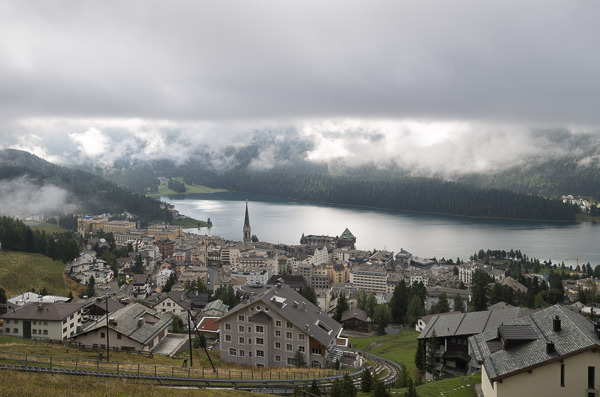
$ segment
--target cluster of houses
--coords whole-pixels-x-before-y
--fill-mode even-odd
[[[346,228],[339,236],[303,235],[299,246],[252,242],[247,204],[242,242],[183,232],[181,228],[169,225],[155,225],[143,230],[130,221],[109,221],[106,216],[81,218],[78,227],[82,234],[98,231],[113,233],[117,245],[134,247],[129,257],[117,260],[118,273],[129,273],[125,285],[117,285],[112,268],[95,255],[98,250],[111,248],[104,239],[91,237],[79,257],[65,266],[65,274],[86,285],[94,278],[96,297],[70,302],[68,298],[24,293],[8,300],[6,313],[1,317],[3,334],[23,338],[72,340],[86,346],[104,348],[110,343],[110,348],[172,354],[185,347],[187,338],[172,333],[176,321],[202,335],[219,350],[222,361],[259,367],[295,366],[301,356],[306,365],[319,368],[335,365],[362,366],[361,358],[349,350],[348,333],[368,332],[370,320],[365,312],[357,308],[357,300],[363,291],[374,293],[377,303],[388,303],[394,290],[402,280],[407,286],[422,282],[426,289],[425,309],[430,311],[444,294],[452,311],[456,295],[467,304],[471,299],[470,286],[476,269],[484,270],[496,282],[526,294],[527,288],[495,267],[474,261],[459,264],[416,257],[406,251],[363,251],[355,249],[356,237]],[[482,312],[451,312],[421,317],[415,326],[425,346],[436,346],[434,363],[428,367],[428,377],[465,375],[481,369],[483,393],[487,396],[524,394],[524,390],[549,394],[592,392],[598,389],[594,370],[600,363],[600,324],[594,324],[581,315],[587,308],[558,306],[536,311],[499,303]],[[241,302],[232,308],[197,288],[200,282],[211,292],[230,286]],[[596,289],[600,286],[596,280],[567,281],[564,288],[568,295],[585,288]],[[331,317],[341,295],[349,301],[349,307],[338,322]],[[301,294],[308,286],[315,290],[318,304],[313,304]]]

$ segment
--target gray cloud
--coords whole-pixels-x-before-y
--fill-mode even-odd
[[[10,216],[25,216],[52,213],[70,213],[75,211],[77,207],[74,203],[70,202],[70,193],[63,189],[50,184],[45,184],[40,186],[26,177],[22,177],[10,180],[3,180],[0,184],[0,214]]]
[[[248,1],[236,3],[209,1],[51,2],[0,2],[0,146],[24,149],[57,163],[90,163],[109,167],[116,163],[168,158],[180,162],[203,157],[218,167],[245,166],[262,170],[305,159],[337,166],[370,164],[401,167],[418,174],[451,174],[499,169],[543,156],[560,156],[576,152],[582,165],[597,164],[600,79],[599,25],[596,20],[600,4],[581,1],[522,2],[514,0],[449,2],[336,0],[325,2],[303,1]]]
[[[240,3],[179,1],[173,4],[155,1],[98,2],[3,2],[0,11],[0,101],[4,116],[114,117],[180,120],[303,120],[309,118],[427,119],[576,124],[594,124],[599,121],[598,104],[600,57],[596,38],[600,36],[600,26],[596,20],[600,4],[580,1],[519,2],[509,1],[424,2],[416,1],[336,1],[324,2],[244,2]]]

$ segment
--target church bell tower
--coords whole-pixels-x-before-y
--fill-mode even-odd
[[[243,229],[243,241],[244,245],[247,249],[251,247],[251,228],[249,220],[248,207],[248,202],[246,199],[245,219]]]

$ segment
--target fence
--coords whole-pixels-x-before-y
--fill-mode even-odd
[[[277,370],[225,369],[212,370],[212,368],[184,367],[112,362],[80,358],[42,355],[4,351],[0,351],[0,360],[15,365],[54,369],[78,370],[82,371],[128,375],[181,378],[188,378],[212,380],[228,380],[273,381],[319,379],[341,377],[349,370],[315,369],[302,371],[285,369]]]

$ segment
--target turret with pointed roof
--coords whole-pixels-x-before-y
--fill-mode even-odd
[[[342,234],[342,235],[337,238],[337,247],[341,248],[342,247],[348,247],[355,248],[356,237],[350,232],[348,228],[346,228]]]
[[[251,242],[251,228],[249,219],[248,206],[248,202],[246,199],[245,219],[243,229],[243,242],[245,247],[250,248]]]

